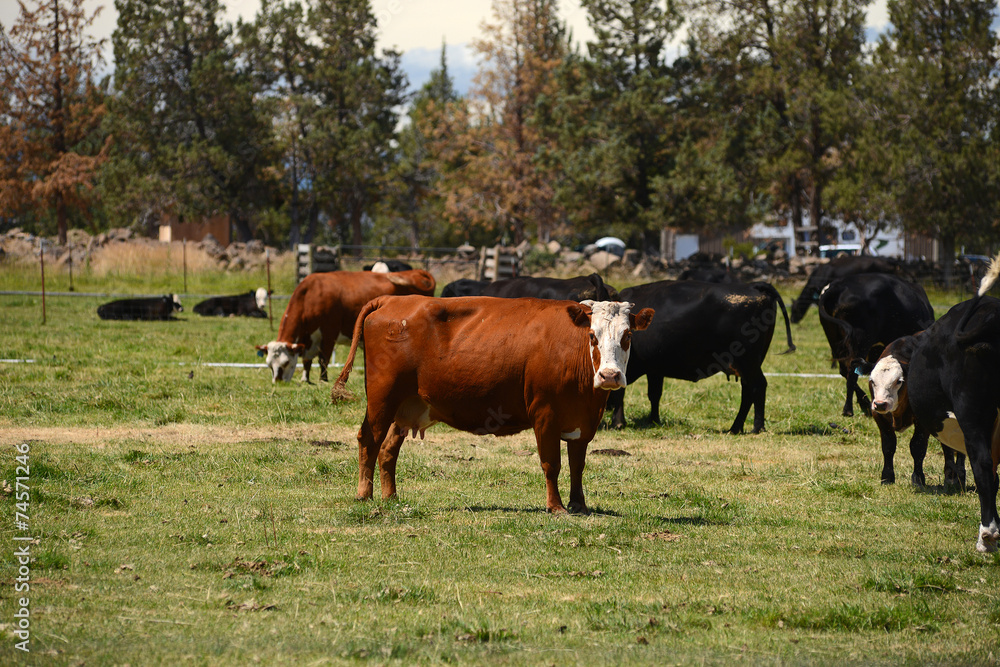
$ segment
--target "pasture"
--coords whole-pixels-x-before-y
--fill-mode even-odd
[[[407,439],[399,461],[399,500],[356,503],[358,429],[364,408],[363,373],[355,372],[348,386],[356,400],[333,408],[326,384],[272,386],[266,370],[203,365],[258,362],[252,346],[274,338],[267,320],[202,318],[189,312],[197,299],[187,298],[179,322],[100,322],[95,313],[100,297],[50,297],[43,327],[38,296],[0,296],[0,359],[34,359],[34,363],[0,363],[0,441],[3,468],[0,664],[340,664],[499,663],[515,665],[668,664],[897,664],[996,665],[1000,659],[1000,556],[974,552],[979,507],[975,493],[943,494],[941,449],[932,442],[926,463],[928,489],[880,485],[881,454],[875,424],[865,417],[842,418],[843,380],[820,377],[769,376],[766,433],[726,435],[739,403],[739,385],[719,375],[698,383],[666,382],[660,426],[648,423],[644,380],[628,389],[628,430],[601,432],[591,445],[584,480],[591,516],[551,516],[544,512],[544,485],[531,432],[510,438],[478,437],[435,426],[423,442]],[[797,353],[767,358],[765,373],[833,373],[815,308],[793,330]],[[16,444],[30,446],[30,594],[15,593]],[[14,608],[22,594],[30,597],[30,655],[16,651]],[[897,479],[909,480],[908,434],[896,455]],[[958,294],[930,293],[939,317]],[[202,292],[239,292],[260,284],[254,279]],[[0,284],[23,286],[25,280],[0,274]],[[125,291],[108,279],[88,286]],[[780,288],[788,304],[798,289]],[[566,463],[559,488],[569,492]],[[144,292],[174,291],[157,284]]]

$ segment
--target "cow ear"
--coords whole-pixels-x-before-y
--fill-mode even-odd
[[[862,375],[869,376],[875,365],[863,359],[855,358],[850,364],[853,369],[853,372],[857,375]]]
[[[567,307],[567,311],[574,324],[578,326],[590,328],[591,324],[590,309],[585,310],[582,306],[587,304],[587,301],[580,304],[572,304]]]
[[[655,312],[653,309],[645,308],[634,314],[630,314],[630,328],[634,330],[644,330],[650,325]]]
[[[288,345],[288,350],[294,354],[302,354],[305,350],[305,345],[303,344],[296,343]]]

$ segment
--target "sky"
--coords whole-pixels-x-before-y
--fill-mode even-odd
[[[411,88],[417,89],[428,79],[430,72],[439,65],[442,43],[446,44],[446,55],[449,73],[454,78],[457,91],[466,92],[476,69],[475,57],[468,45],[481,34],[480,27],[483,21],[491,18],[492,0],[371,0],[371,6],[379,26],[379,45],[383,48],[394,48],[402,53],[402,64],[409,77]],[[584,44],[592,35],[579,0],[563,0],[559,4],[562,17],[567,23],[575,41]],[[83,0],[88,12],[99,6],[104,7],[93,27],[94,37],[108,37],[107,57],[110,61],[110,40],[117,18],[113,0]],[[260,7],[260,0],[223,0],[227,9],[225,18],[234,22],[240,17],[251,21]],[[868,13],[869,35],[877,35],[887,24],[886,0],[875,0]],[[6,30],[13,24],[18,12],[18,3],[13,0],[0,0],[0,22]]]

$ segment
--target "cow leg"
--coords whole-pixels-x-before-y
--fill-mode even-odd
[[[378,460],[380,471],[380,480],[383,500],[397,496],[395,474],[400,448],[407,434],[406,430],[393,423],[379,451]]]
[[[373,485],[374,471],[382,439],[376,439],[367,414],[357,434],[359,450],[359,480],[356,500],[367,500],[373,498]]]
[[[728,432],[734,434],[741,434],[751,407],[759,402],[759,408],[755,409],[754,433],[758,433],[764,426],[763,405],[763,395],[766,390],[766,380],[759,369],[755,372],[750,371],[740,377],[741,395],[740,406],[736,417]]]
[[[881,448],[883,456],[883,468],[881,474],[881,484],[888,485],[895,483],[894,461],[894,457],[897,447],[897,437],[889,418],[877,414],[875,419],[880,435]],[[911,439],[911,454],[913,443]],[[916,460],[914,464],[916,470]]]
[[[759,373],[759,377],[754,383],[753,395],[754,415],[754,421],[753,434],[759,433],[765,429],[765,409],[767,382],[762,371],[758,369]],[[743,376],[742,382],[746,383],[748,379],[753,379],[754,375]]]
[[[994,408],[989,410],[987,423],[981,423],[982,419],[963,419],[964,414],[955,409],[964,435],[968,457],[972,469],[981,508],[981,520],[976,547],[977,551],[986,553],[997,551],[1000,534],[1000,518],[997,511],[998,478],[994,472],[991,451]]]
[[[661,424],[659,408],[663,389],[664,376],[660,375],[647,374],[647,380],[648,386],[647,393],[650,404],[650,421],[656,424]]]
[[[302,361],[303,367],[302,381],[306,383],[310,383],[310,372],[312,363],[312,359],[303,357]]]
[[[946,446],[942,445],[942,449],[944,458],[944,485],[947,490],[957,490],[964,491],[966,485],[965,454],[957,452]]]
[[[866,394],[861,388],[858,383],[858,375],[848,368],[848,391],[847,402],[850,403],[852,392],[857,400],[859,407],[865,416],[871,416],[870,402]],[[845,412],[845,416],[853,416],[853,409],[849,415]]]
[[[318,356],[318,360],[320,367],[320,382],[328,382],[328,376],[327,369],[331,359],[336,341],[336,337],[332,337],[332,342],[328,342],[331,336],[324,336],[320,345],[320,352]]]
[[[610,391],[606,406],[607,411],[611,414],[611,426],[618,429],[625,427],[626,423],[624,415],[624,403],[625,389]]]
[[[582,482],[582,477],[585,464],[587,449],[589,442],[581,440],[571,440],[566,442],[570,471],[570,500],[568,508],[570,512],[579,513],[589,516],[590,512],[586,505]]]
[[[914,466],[914,470],[911,478],[911,482],[914,486],[921,487],[925,486],[926,481],[923,469],[923,463],[926,455],[929,433],[923,429],[915,425],[913,434],[910,441],[910,451]]]
[[[558,488],[558,478],[561,466],[560,454],[561,440],[558,430],[536,424],[535,433],[540,463],[545,478],[547,499],[546,500],[547,509],[552,513],[563,513],[567,511],[563,506]]]

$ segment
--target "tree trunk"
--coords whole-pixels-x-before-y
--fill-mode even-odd
[[[65,202],[62,193],[58,192],[56,195],[56,208],[57,218],[58,240],[59,245],[65,246],[67,242],[67,234],[68,228],[66,208]]]
[[[953,282],[953,271],[955,255],[955,234],[952,232],[945,232],[940,234],[939,243],[939,259],[942,269],[942,277],[945,290],[951,289]]]
[[[238,241],[247,242],[253,240],[253,235],[249,225],[249,222],[246,216],[240,213],[234,212],[229,213],[236,231]]]
[[[355,202],[350,208],[350,218],[352,237],[352,245],[356,246],[353,252],[354,256],[359,257],[362,255],[362,249],[359,247],[363,244],[362,221],[362,216],[361,207]]]

